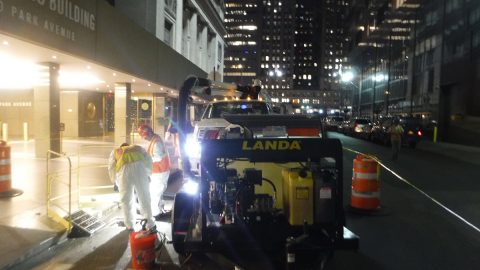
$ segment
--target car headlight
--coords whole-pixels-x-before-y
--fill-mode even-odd
[[[192,136],[187,136],[185,146],[185,151],[187,155],[188,156],[194,158],[200,158],[201,154],[201,147],[200,143],[197,139]]]
[[[197,194],[198,192],[198,183],[192,180],[188,179],[183,185],[183,191],[189,194]]]

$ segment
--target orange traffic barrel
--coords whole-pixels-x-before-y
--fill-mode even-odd
[[[10,155],[11,151],[10,146],[7,145],[5,141],[0,141],[0,197],[11,197],[19,195],[24,192],[16,189],[12,189],[11,176],[11,162]]]
[[[379,165],[377,161],[372,158],[359,154],[353,161],[352,189],[351,200],[351,207],[363,210],[376,210],[380,208],[380,192],[379,169]]]

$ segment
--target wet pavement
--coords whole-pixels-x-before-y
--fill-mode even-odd
[[[107,167],[107,160],[110,152],[114,147],[112,142],[102,137],[89,140],[64,140],[62,152],[66,155],[55,159],[39,158],[34,157],[34,141],[10,141],[8,145],[11,149],[11,182],[14,189],[21,191],[21,195],[0,198],[0,269],[8,269],[44,251],[63,243],[68,240],[66,227],[47,216],[47,199],[51,198],[50,209],[60,216],[68,216],[68,184],[71,183],[72,197],[71,213],[81,208],[107,222],[120,218],[118,197],[108,177]],[[178,190],[179,183],[174,182],[167,191],[167,197],[172,198],[174,193],[170,190]],[[47,188],[47,179],[51,181],[50,188]]]

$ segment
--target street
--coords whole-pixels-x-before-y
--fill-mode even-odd
[[[375,155],[388,167],[409,182],[404,182],[382,168],[381,173],[381,203],[382,209],[377,215],[373,214],[369,216],[355,214],[347,210],[347,227],[360,236],[360,248],[358,252],[337,252],[331,265],[333,269],[477,269],[479,261],[477,254],[480,250],[480,214],[478,210],[480,200],[478,196],[480,171],[475,165],[418,150],[402,148],[398,161],[390,161],[390,148],[338,134],[332,134],[332,137],[340,138],[344,147]],[[353,162],[354,154],[344,150],[345,182],[352,176],[351,164]],[[348,185],[345,185],[345,206],[350,202]]]
[[[344,201],[348,228],[360,237],[360,246],[358,251],[336,251],[332,260],[327,264],[326,269],[386,269],[390,270],[401,269],[478,269],[480,245],[480,197],[477,192],[480,188],[480,170],[475,165],[424,151],[402,148],[398,161],[390,161],[390,148],[336,133],[330,133],[331,137],[341,139],[344,149]],[[12,269],[131,269],[131,255],[128,246],[127,234],[122,228],[112,224],[88,238],[72,239],[37,256]],[[380,176],[381,182],[381,209],[367,214],[361,214],[349,208],[351,188],[352,164],[355,154],[351,150],[374,155],[388,168],[393,171],[396,175],[382,168]],[[199,257],[190,258],[184,265],[180,262],[186,258],[178,258],[168,242],[163,249],[159,258],[161,269],[222,269],[220,265],[207,258]],[[158,222],[160,229],[169,238],[170,231],[169,222]]]

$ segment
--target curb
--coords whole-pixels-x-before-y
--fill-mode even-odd
[[[66,229],[65,231],[57,233],[57,234],[43,241],[38,245],[31,248],[22,254],[21,256],[14,259],[10,262],[8,262],[4,265],[0,265],[0,269],[10,269],[26,261],[48,249],[52,247],[63,243],[68,240]]]

